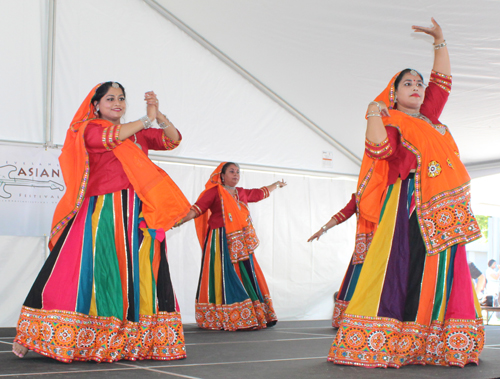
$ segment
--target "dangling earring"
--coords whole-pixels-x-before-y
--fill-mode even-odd
[[[94,112],[95,115],[98,115],[99,110],[99,106],[97,105]]]

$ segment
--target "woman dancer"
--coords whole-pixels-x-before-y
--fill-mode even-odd
[[[485,340],[480,309],[470,278],[464,244],[481,237],[479,227],[470,209],[469,176],[459,157],[458,149],[447,127],[438,121],[451,87],[451,73],[448,53],[441,27],[432,18],[433,26],[429,28],[414,25],[413,30],[434,36],[435,59],[429,86],[425,91],[422,76],[414,70],[407,69],[395,75],[385,90],[369,105],[367,115],[366,148],[359,179],[356,197],[360,218],[364,223],[364,230],[358,229],[358,237],[374,232],[354,293],[341,321],[338,333],[327,358],[334,363],[370,367],[398,367],[409,364],[457,365],[462,367],[469,362],[477,363]]]
[[[257,189],[245,189],[237,186],[240,178],[239,166],[231,162],[223,162],[215,170],[206,184],[205,189],[181,223],[188,221],[196,217],[196,228],[203,254],[200,277],[196,298],[196,320],[200,328],[234,331],[241,329],[259,329],[274,326],[277,321],[266,281],[254,255],[254,251],[259,243],[253,227],[248,207],[248,202],[257,202],[268,197],[272,191],[287,184],[283,181],[278,181],[268,186]]]
[[[166,253],[165,232],[189,211],[189,203],[171,179],[147,158],[148,149],[169,150],[179,146],[181,135],[158,109],[158,102],[153,92],[146,93],[147,115],[137,121],[121,124],[120,120],[126,111],[125,91],[120,83],[106,82],[93,88],[80,107],[72,121],[59,159],[67,188],[55,211],[49,245],[51,252],[28,295],[22,308],[13,349],[16,355],[23,357],[29,349],[64,362],[75,360],[114,361],[122,359],[178,359],[186,357],[181,318],[170,279]],[[155,118],[162,129],[149,129]]]

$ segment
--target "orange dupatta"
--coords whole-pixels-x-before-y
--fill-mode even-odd
[[[232,263],[242,260],[248,259],[248,255],[253,253],[259,242],[252,224],[249,211],[246,205],[242,202],[238,201],[223,187],[220,175],[222,168],[226,162],[222,162],[213,172],[210,177],[205,186],[205,190],[199,195],[198,200],[209,190],[216,186],[220,197],[222,209],[224,224],[226,232],[228,246],[231,256]],[[195,224],[198,238],[201,248],[204,249],[204,244],[208,229],[208,220],[211,213],[209,210],[195,219]]]
[[[131,141],[127,140],[116,147],[113,151],[122,164],[125,172],[135,191],[143,203],[142,211],[148,227],[165,231],[171,228],[175,223],[186,215],[190,207],[189,203],[180,190],[164,171],[152,163],[142,150],[136,147]],[[89,161],[84,139],[84,133],[89,121],[99,124],[104,127],[111,126],[111,122],[101,119],[96,119],[94,115],[95,109],[91,100],[100,84],[98,84],[90,92],[82,103],[75,115],[68,130],[59,160],[67,190],[56,207],[53,218],[49,244],[51,250],[70,220],[74,217],[79,210],[83,202],[89,177]],[[160,239],[163,234],[159,233]]]
[[[390,111],[390,116],[382,118],[385,126],[396,127],[400,133],[402,145],[416,155],[418,165],[415,175],[415,197],[418,220],[428,254],[435,254],[456,243],[466,243],[479,238],[481,234],[478,225],[470,208],[470,178],[459,156],[458,148],[448,129],[443,135],[427,122],[394,109],[395,81],[399,73],[391,79],[388,85],[374,101],[383,101]],[[365,154],[361,166],[356,197],[358,208],[358,233],[369,233],[375,230],[385,198],[389,166],[387,161],[372,159]]]

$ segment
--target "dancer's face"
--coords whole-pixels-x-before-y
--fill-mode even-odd
[[[240,171],[238,167],[234,165],[229,165],[226,169],[225,174],[221,174],[221,178],[222,178],[224,184],[231,187],[235,187],[238,183],[240,178]]]
[[[115,124],[119,124],[121,117],[125,114],[126,108],[126,104],[125,97],[121,88],[110,87],[107,93],[101,99],[97,104],[99,108],[100,118],[113,122]]]
[[[402,106],[403,107],[408,109],[419,110],[425,96],[425,86],[419,75],[415,76],[408,72],[403,77],[398,85],[396,92],[398,107]]]

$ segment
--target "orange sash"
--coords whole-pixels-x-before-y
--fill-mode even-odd
[[[113,151],[122,164],[125,172],[135,191],[143,203],[143,214],[149,228],[168,230],[189,211],[189,203],[180,190],[165,172],[151,162],[143,152],[130,141],[126,140],[117,147]],[[101,119],[95,119],[94,113],[95,109],[91,101],[96,89],[102,84],[98,84],[89,93],[76,113],[68,130],[59,160],[67,190],[58,204],[54,213],[50,238],[49,247],[52,249],[66,226],[79,210],[83,202],[89,177],[89,162],[84,140],[85,129],[90,121],[99,124],[104,127],[111,126],[111,122]],[[159,233],[160,237],[164,233]]]
[[[231,255],[231,259],[233,263],[247,259],[259,245],[259,241],[256,235],[255,230],[252,224],[249,211],[245,203],[238,201],[223,187],[220,176],[222,168],[226,162],[222,162],[214,171],[211,175],[205,186],[205,190],[199,195],[198,200],[205,194],[205,192],[216,186],[220,197],[224,223],[229,251]],[[206,236],[208,229],[208,220],[211,213],[208,211],[195,219],[195,224],[200,245],[203,249]]]
[[[384,125],[399,128],[402,145],[413,153],[417,159],[417,167],[415,175],[415,197],[418,220],[428,254],[435,254],[454,244],[469,242],[481,237],[478,225],[470,208],[470,178],[459,156],[457,145],[448,130],[443,136],[429,123],[421,119],[410,116],[394,109],[394,82],[399,73],[392,78],[388,86],[374,101],[385,101],[390,111],[390,117],[382,117]],[[358,232],[361,236],[373,233],[379,220],[381,209],[385,199],[389,165],[385,160],[374,160],[365,154],[361,166],[356,197],[358,208]]]

